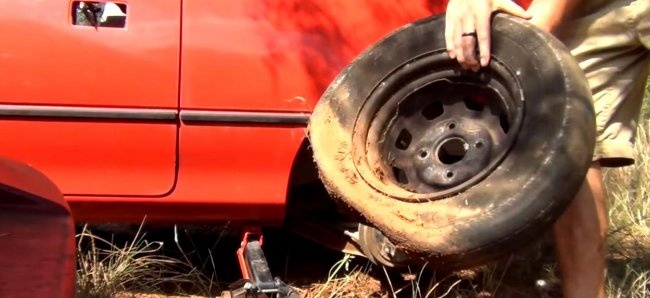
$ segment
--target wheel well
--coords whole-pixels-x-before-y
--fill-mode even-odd
[[[320,179],[318,169],[314,160],[309,140],[305,139],[298,150],[292,166],[288,184],[286,210],[286,218],[317,218],[326,220],[333,223],[335,222],[346,221],[358,222],[362,220],[357,212],[349,208],[341,201],[331,196]]]
[[[305,138],[296,153],[292,166],[288,183],[288,187],[289,193],[293,187],[294,188],[306,184],[320,181],[316,164],[313,159],[313,154],[309,140]]]
[[[313,155],[309,141],[306,137],[297,152],[292,167],[289,179],[287,191],[286,218],[292,218],[309,216],[313,215],[329,217],[335,214],[340,207],[336,200],[331,197],[322,183],[319,177],[319,173],[316,164],[313,159]]]

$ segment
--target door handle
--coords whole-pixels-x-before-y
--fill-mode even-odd
[[[126,24],[127,8],[126,4],[113,2],[91,1],[74,1],[73,3],[72,16],[73,24],[83,26],[103,27],[124,28]]]

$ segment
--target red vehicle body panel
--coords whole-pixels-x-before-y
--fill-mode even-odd
[[[305,142],[305,126],[310,112],[331,80],[362,51],[387,34],[408,23],[443,11],[447,1],[321,0],[165,0],[153,1],[139,0],[117,1],[127,5],[126,28],[111,28],[73,25],[71,20],[72,0],[8,1],[0,14],[0,35],[13,42],[0,45],[0,118],[1,156],[33,165],[53,180],[65,195],[76,221],[141,222],[146,215],[148,221],[245,221],[272,224],[282,222],[290,178],[296,157]],[[28,13],[37,10],[48,14]]]
[[[5,140],[0,151],[2,156],[27,163],[45,173],[69,196],[80,194],[97,194],[130,195],[163,194],[169,192],[174,183],[175,177],[176,141],[176,127],[172,125],[164,125],[144,123],[103,123],[99,122],[0,120],[0,134]]]

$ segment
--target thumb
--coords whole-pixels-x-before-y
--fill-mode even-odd
[[[499,10],[514,16],[519,17],[525,19],[530,19],[533,17],[530,13],[514,2],[509,0],[500,0],[499,2],[498,0],[496,5],[495,10]]]

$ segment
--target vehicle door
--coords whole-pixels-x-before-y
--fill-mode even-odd
[[[178,98],[179,80],[180,0],[125,0],[100,2],[57,0],[10,1],[6,0],[0,11],[0,35],[3,41],[0,48],[0,155],[29,164],[48,175],[66,195],[103,196],[160,196],[170,191],[175,183]]]

